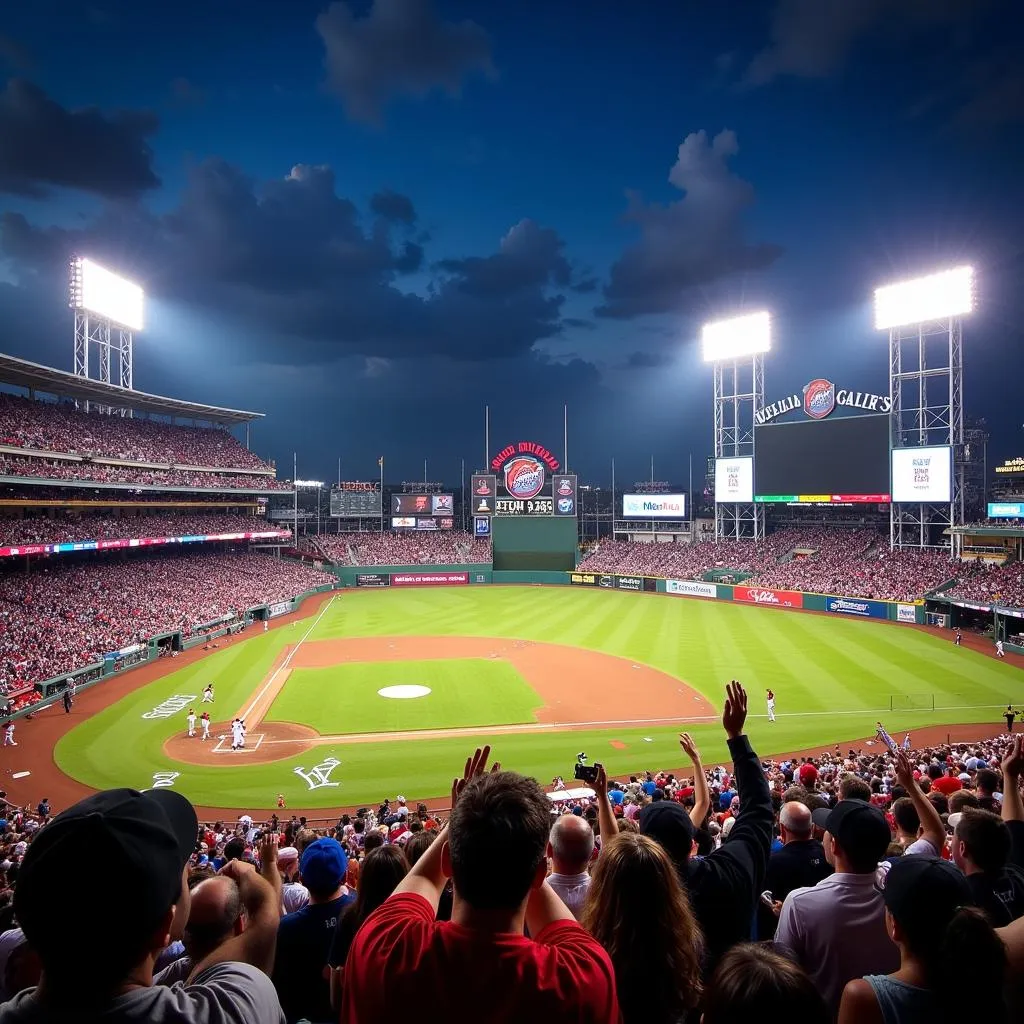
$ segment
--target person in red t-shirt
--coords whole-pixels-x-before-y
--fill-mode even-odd
[[[947,774],[933,780],[932,785],[932,789],[947,796],[962,789],[962,783],[957,774],[955,768],[950,768]]]
[[[620,1015],[613,968],[605,949],[581,927],[545,880],[545,855],[551,823],[549,802],[536,782],[511,772],[483,772],[490,749],[486,747],[467,762],[464,777],[452,786],[453,811],[448,825],[385,902],[363,923],[352,944],[344,969],[341,1022],[384,1020],[407,1014],[409,1005],[428,1005],[438,1019],[475,1022],[562,1021],[618,1023]],[[449,877],[453,879],[454,897],[451,922],[435,920],[439,900]]]

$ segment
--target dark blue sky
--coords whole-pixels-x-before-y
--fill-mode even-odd
[[[658,478],[685,479],[687,459],[711,453],[711,379],[695,348],[701,321],[764,306],[775,315],[774,347],[766,372],[769,402],[820,375],[854,389],[886,390],[885,339],[871,328],[870,297],[875,284],[968,261],[978,269],[980,308],[965,327],[966,409],[990,420],[995,458],[1020,454],[1024,238],[1024,16],[1021,5],[995,0],[776,0],[726,4],[408,0],[152,4],[37,0],[0,14],[0,350],[71,369],[72,329],[64,276],[68,256],[81,251],[141,281],[149,296],[147,329],[137,342],[135,384],[145,390],[267,412],[254,433],[254,448],[287,464],[298,449],[301,475],[331,478],[341,455],[344,477],[372,477],[384,452],[390,479],[419,477],[426,456],[432,478],[457,479],[460,458],[483,462],[483,407],[492,407],[492,449],[524,435],[561,449],[562,403],[569,405],[570,462],[585,478],[606,480],[613,455],[622,481],[646,477],[654,454]]]

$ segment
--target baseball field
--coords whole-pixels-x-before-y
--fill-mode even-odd
[[[504,764],[548,782],[556,774],[570,779],[578,751],[606,764],[611,774],[683,766],[676,736],[682,726],[692,733],[709,764],[727,756],[717,712],[725,681],[738,677],[750,692],[749,735],[763,756],[841,743],[871,736],[879,719],[895,734],[954,723],[988,723],[997,731],[1003,706],[1024,699],[1021,669],[925,629],[720,602],[583,589],[484,586],[457,588],[345,591],[309,605],[302,617],[191,660],[151,682],[129,685],[125,696],[74,721],[55,744],[53,757],[60,771],[88,787],[170,785],[206,809],[272,808],[281,793],[290,809],[351,807],[401,793],[411,800],[446,796],[454,767],[476,743],[490,742]],[[185,735],[188,708],[211,712],[210,740]],[[238,715],[247,722],[246,748],[232,752],[228,723]],[[765,688],[775,690],[778,721],[767,722]],[[215,683],[215,704],[200,704],[204,686]]]

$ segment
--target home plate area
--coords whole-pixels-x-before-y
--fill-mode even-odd
[[[259,749],[263,742],[266,735],[265,733],[254,733],[246,736],[246,746],[237,750],[232,750],[231,745],[231,738],[230,734],[224,734],[217,736],[217,742],[215,746],[210,749],[212,753],[242,754],[251,753]]]

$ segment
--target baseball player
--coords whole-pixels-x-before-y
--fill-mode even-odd
[[[996,656],[1001,659],[1005,657],[1005,653],[1002,639],[996,641],[995,647],[996,649]]]
[[[209,739],[211,722],[209,713],[204,711],[200,717],[200,723],[202,731],[201,739],[205,741],[205,740]]]
[[[197,717],[194,708],[190,708],[187,717],[187,736],[190,738],[194,738],[195,734],[195,728]]]
[[[962,632],[958,627],[955,632],[954,643],[955,646],[961,646],[962,640]]]
[[[240,743],[240,747],[245,748],[246,729],[245,720],[239,719],[240,735],[241,739]]]
[[[13,746],[18,745],[14,738],[15,725],[13,721],[8,721],[4,727],[4,731],[3,746]]]
[[[231,724],[232,740],[232,750],[239,750],[244,744],[244,737],[240,720],[236,718]]]
[[[768,720],[770,722],[776,722],[775,709],[775,697],[774,692],[770,689],[766,689],[766,700]]]
[[[214,687],[211,681],[205,688],[203,692],[202,701],[204,703],[212,703],[215,701],[214,692]]]

